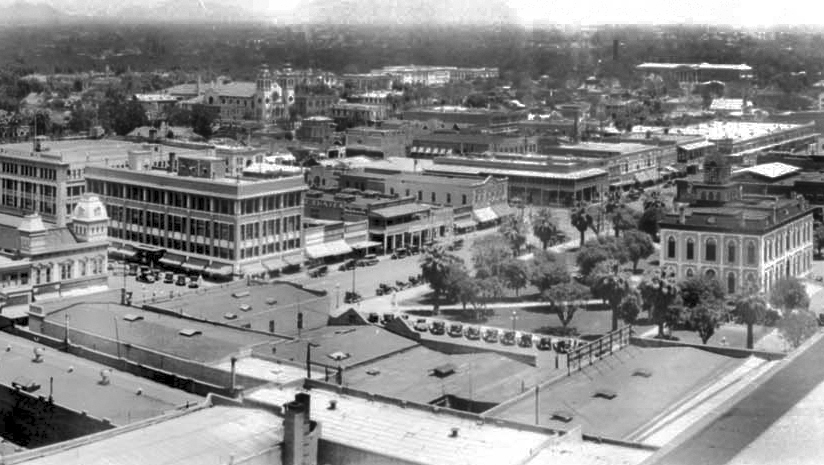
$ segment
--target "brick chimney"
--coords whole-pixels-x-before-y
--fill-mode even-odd
[[[686,211],[685,206],[681,205],[680,207],[679,205],[679,224],[685,224],[686,222]]]
[[[318,447],[318,440],[320,436],[320,425],[310,419],[311,405],[311,396],[307,393],[297,393],[294,401],[288,403],[283,406],[284,422],[284,434],[282,454],[282,465],[317,465]]]

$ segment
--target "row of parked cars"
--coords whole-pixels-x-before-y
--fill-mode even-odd
[[[578,341],[574,339],[562,338],[553,339],[549,336],[540,336],[537,340],[535,335],[523,332],[519,333],[513,330],[501,330],[494,328],[483,328],[476,326],[453,322],[448,325],[443,321],[435,320],[430,323],[424,318],[419,318],[414,325],[414,329],[420,332],[428,332],[434,335],[442,335],[446,334],[451,337],[463,337],[469,340],[483,340],[489,343],[499,343],[510,346],[518,345],[519,347],[528,348],[535,347],[540,350],[553,350],[559,353],[567,353],[577,347]]]
[[[161,282],[168,284],[174,284],[178,286],[186,286],[190,288],[199,288],[199,278],[194,276],[188,277],[183,274],[177,274],[170,272],[162,272],[158,270],[154,270],[144,266],[137,270],[136,268],[134,273],[136,281],[150,284],[163,281]]]

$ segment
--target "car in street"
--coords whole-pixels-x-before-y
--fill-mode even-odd
[[[519,339],[518,340],[518,346],[528,348],[532,347],[533,343],[533,338],[532,334],[526,333],[522,333]]]
[[[186,286],[187,284],[187,280],[186,276],[181,274],[182,275],[177,275],[175,282],[175,285],[180,286]]]
[[[481,333],[479,328],[475,326],[469,326],[465,329],[464,336],[465,338],[469,340],[479,340],[481,337]]]
[[[324,265],[323,265],[316,267],[308,271],[308,275],[313,278],[316,278],[324,276],[328,274],[328,266]]]
[[[451,323],[448,330],[448,335],[452,337],[461,337],[463,334],[463,327],[461,323]]]
[[[387,324],[388,324],[395,319],[395,315],[391,313],[384,313],[381,319],[382,324],[386,325]]]
[[[399,247],[401,248],[396,248],[393,252],[391,258],[394,259],[399,259],[404,258],[410,255],[409,250],[403,247]]]
[[[40,389],[41,385],[35,381],[31,379],[24,376],[19,376],[13,380],[11,384],[14,389],[16,389],[31,393]]]
[[[441,335],[445,334],[445,323],[442,321],[435,321],[431,324],[430,329],[430,333],[434,335]]]
[[[174,274],[170,272],[166,272],[164,277],[163,282],[167,284],[173,284],[175,280],[174,275]]]
[[[485,330],[483,337],[484,342],[493,343],[498,342],[499,337],[499,333],[497,329],[491,328]]]
[[[356,266],[356,260],[354,259],[349,259],[339,266],[338,270],[341,271],[348,271],[354,269]]]
[[[149,273],[141,273],[136,276],[136,280],[140,282],[148,283],[150,284],[155,282],[155,279],[153,274]]]
[[[552,348],[552,339],[548,336],[542,336],[539,340],[537,346],[536,346],[538,350],[551,350]]]
[[[190,278],[188,284],[188,288],[195,289],[199,287],[199,279],[194,278]]]
[[[380,262],[376,255],[372,254],[368,254],[362,258],[357,261],[357,266],[363,267],[376,265]]]
[[[516,336],[515,331],[505,331],[502,336],[501,339],[501,343],[505,345],[515,345],[516,341]]]
[[[421,318],[416,321],[414,325],[414,329],[417,331],[422,332],[426,332],[428,329],[427,319]]]
[[[380,321],[380,317],[378,313],[372,312],[368,314],[367,321],[370,323],[377,323]]]

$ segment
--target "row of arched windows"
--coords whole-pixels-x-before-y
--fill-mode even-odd
[[[732,294],[739,291],[739,286],[738,277],[736,272],[731,271],[726,274],[725,282],[727,293]],[[746,286],[749,288],[757,288],[757,281],[754,273],[748,273],[746,279]],[[709,278],[715,278],[717,274],[715,269],[709,269],[704,272],[705,276]],[[695,271],[691,268],[687,268],[685,272],[685,278],[691,278],[695,276]]]
[[[767,261],[780,258],[784,252],[798,247],[811,241],[812,237],[812,226],[809,222],[803,225],[791,228],[791,229],[776,233],[775,238],[767,239],[764,244],[764,255]]]
[[[707,238],[704,242],[704,251],[703,261],[714,262],[719,261],[717,242],[715,238]],[[745,251],[745,263],[748,265],[757,265],[757,258],[755,241],[750,240],[746,242]],[[726,263],[735,263],[738,255],[736,241],[728,241],[726,248]],[[670,236],[667,241],[667,258],[673,259],[677,259],[677,241],[675,237]],[[695,260],[695,240],[692,238],[687,238],[685,246],[685,260]]]

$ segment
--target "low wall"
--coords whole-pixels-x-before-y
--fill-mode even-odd
[[[537,366],[537,356],[526,353],[520,353],[501,350],[497,350],[484,348],[456,343],[453,343],[447,340],[441,340],[429,339],[425,337],[421,337],[418,341],[420,344],[430,349],[443,353],[451,354],[492,353],[508,357],[516,361],[533,366]]]
[[[48,398],[41,395],[34,395],[0,384],[0,418],[2,418],[2,431],[3,437],[25,448],[36,448],[115,428],[109,421],[92,417],[82,412],[75,411],[50,402]],[[48,390],[48,386],[42,386],[39,391]]]
[[[318,457],[317,463],[326,464],[349,465],[421,465],[417,462],[409,461],[356,447],[351,445],[339,443],[324,439],[320,439],[318,446]]]
[[[786,357],[785,353],[752,350],[740,348],[724,347],[687,343],[684,342],[633,336],[631,339],[631,344],[636,346],[650,348],[673,347],[690,347],[726,356],[737,358],[746,358],[750,356],[755,356],[770,361],[780,360]]]

